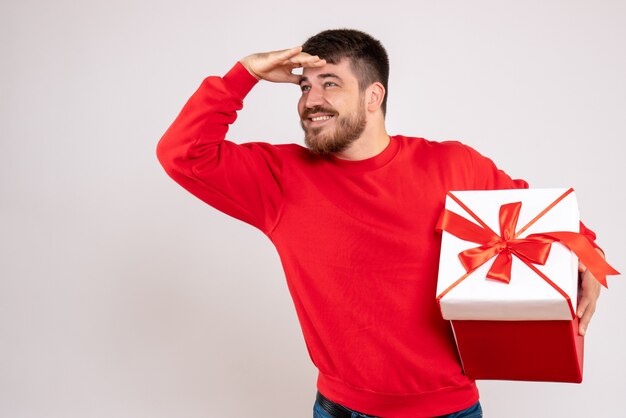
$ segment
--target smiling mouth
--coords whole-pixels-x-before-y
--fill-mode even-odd
[[[309,118],[311,121],[316,122],[328,120],[329,120],[334,116],[328,115],[324,115],[326,116],[320,116]]]

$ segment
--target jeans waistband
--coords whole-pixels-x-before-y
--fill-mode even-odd
[[[351,410],[345,407],[330,400],[324,396],[318,391],[316,397],[316,401],[321,407],[325,411],[334,418],[352,418],[352,414],[356,412],[357,413],[363,416],[367,416],[366,415],[356,411]]]

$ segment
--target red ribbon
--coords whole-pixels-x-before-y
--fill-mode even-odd
[[[532,264],[544,265],[547,260],[553,242],[560,242],[576,254],[580,260],[601,284],[607,288],[606,275],[620,274],[609,265],[590,243],[588,239],[579,233],[573,232],[552,232],[533,234],[522,239],[516,238],[573,190],[570,189],[525,226],[515,233],[522,203],[518,202],[501,205],[499,214],[500,236],[493,231],[457,198],[450,193],[449,195],[467,211],[481,226],[474,223],[451,211],[444,209],[435,228],[440,232],[444,230],[461,239],[481,245],[464,251],[459,254],[459,258],[464,268],[468,274],[496,256],[496,258],[486,277],[506,283],[510,282],[512,259],[513,254],[538,273]],[[544,280],[548,279],[542,275]]]

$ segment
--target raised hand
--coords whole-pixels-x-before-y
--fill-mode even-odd
[[[315,56],[302,52],[302,46],[292,48],[278,51],[276,51],[252,54],[240,60],[240,63],[254,76],[260,80],[265,80],[273,82],[293,83],[298,84],[301,76],[292,73],[293,69],[303,67],[320,67],[326,64],[325,60]]]

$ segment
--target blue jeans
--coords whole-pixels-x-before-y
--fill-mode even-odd
[[[479,401],[477,403],[466,409],[451,414],[440,416],[434,418],[482,418],[483,416],[481,407]],[[313,409],[313,418],[334,418],[330,415],[316,402]],[[365,415],[354,411],[352,413],[352,418],[376,418],[369,415]]]

